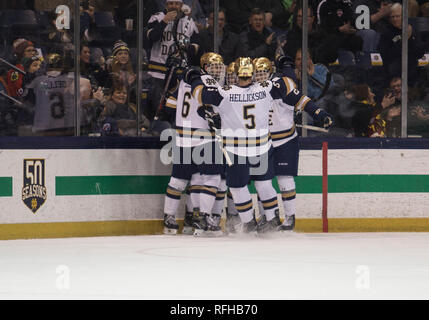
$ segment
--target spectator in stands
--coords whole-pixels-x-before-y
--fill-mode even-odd
[[[352,118],[352,126],[354,130],[354,137],[368,137],[368,129],[372,114],[376,105],[375,99],[375,95],[367,84],[358,84],[353,87],[354,100],[352,101],[351,105],[355,112]]]
[[[400,77],[402,70],[402,4],[396,3],[391,6],[390,20],[390,24],[386,31],[381,34],[379,45],[379,49],[383,62],[383,67],[389,80],[392,77]],[[418,59],[423,56],[427,48],[421,40],[418,33],[414,30],[411,25],[408,25],[408,82],[409,86],[415,86],[418,76]]]
[[[240,56],[244,55],[240,41],[240,39],[238,35],[232,32],[225,26],[226,18],[225,10],[223,8],[219,8],[218,19],[219,54],[223,57],[225,64],[229,64],[233,61]],[[203,54],[207,52],[214,52],[214,34],[213,30],[214,22],[214,13],[212,10],[209,15],[208,22],[208,28],[201,32],[200,37],[200,53]]]
[[[385,109],[376,116],[371,119],[368,129],[368,133],[370,137],[401,137],[401,104],[395,104]]]
[[[113,81],[118,81],[122,83],[127,87],[131,87],[135,85],[136,77],[130,58],[128,45],[121,40],[115,41],[112,51],[112,55],[111,59],[107,61],[107,69],[109,73],[109,81],[107,85],[109,87],[112,85]]]
[[[13,41],[13,46],[15,65],[17,68],[24,71],[23,59],[32,57],[36,56],[37,52],[32,42],[22,38]],[[7,73],[6,79],[8,95],[15,98],[20,98],[23,94],[23,88],[24,74],[16,70],[12,69]]]
[[[308,67],[307,73],[308,81],[307,87],[308,91],[306,95],[314,101],[319,100],[326,92],[329,88],[331,80],[331,75],[327,67],[322,64],[314,64],[310,54],[308,51],[307,67]],[[295,73],[298,85],[301,91],[302,69],[302,50],[298,49],[296,53],[295,60]]]
[[[271,12],[273,16],[272,18],[273,28],[278,29],[286,30],[290,27],[288,22],[290,15],[289,11],[286,11],[279,0],[235,0],[233,1],[226,0],[220,1],[220,5],[228,11],[228,25],[230,25],[232,32],[239,33],[247,28],[248,18],[254,8],[259,8],[265,12]]]
[[[314,63],[321,63],[327,65],[336,61],[338,57],[338,47],[334,36],[328,34],[319,28],[315,20],[314,11],[309,5],[307,18],[308,32],[308,47]],[[287,40],[282,49],[283,49],[284,54],[294,58],[298,50],[302,45],[302,30],[303,14],[301,6],[297,6],[294,16],[294,21],[292,29],[287,35]]]
[[[252,59],[258,57],[266,57],[272,61],[275,59],[275,55],[277,47],[277,41],[276,36],[274,32],[270,32],[265,26],[265,12],[258,8],[254,8],[250,14],[249,18],[248,25],[240,34],[240,38],[245,54]]]
[[[183,0],[183,9],[187,7],[191,12],[190,16],[194,21],[197,26],[199,31],[202,31],[205,27],[206,29],[206,13],[210,11],[204,11],[201,5],[199,0]],[[162,11],[166,4],[166,0],[159,0],[157,1],[158,5],[158,11]]]
[[[151,88],[150,92],[151,94],[149,106],[146,111],[146,116],[152,121],[158,109],[160,102],[163,89],[165,85],[164,80],[168,69],[166,65],[167,60],[174,55],[179,55],[182,53],[186,53],[190,56],[197,54],[199,49],[198,42],[198,29],[193,20],[183,15],[181,9],[183,2],[182,0],[167,0],[165,11],[157,13],[151,16],[145,34],[146,39],[145,44],[150,57],[148,75],[151,75],[150,84]],[[180,40],[176,35],[181,34]]]
[[[363,46],[363,39],[355,34],[357,31],[354,26],[354,14],[353,14],[350,1],[346,0],[322,0],[319,4],[317,9],[318,23],[325,32],[334,36],[333,41],[338,44],[338,47],[343,50],[352,52],[354,54],[362,50]]]
[[[47,48],[47,52],[62,52],[73,49],[73,37],[72,33],[69,29],[61,28],[60,29],[57,27],[56,20],[60,13],[56,14],[55,10],[47,12],[48,19],[51,25],[47,29],[46,33],[42,33],[42,39],[43,45]]]
[[[401,77],[392,77],[394,78],[390,79],[389,85],[387,89],[386,89],[383,97],[383,101],[386,97],[387,96],[391,96],[390,103],[383,108],[385,108],[394,104],[401,104],[402,96],[402,81]]]
[[[91,37],[90,33],[96,28],[95,23],[95,6],[93,2],[88,0],[86,5],[84,1],[81,1],[80,12],[80,38],[81,40],[90,41]]]
[[[418,1],[419,5],[420,12],[423,17],[429,17],[429,2],[426,0],[420,0]]]
[[[420,6],[418,1],[414,0],[408,0],[408,17],[416,17],[420,15]]]
[[[137,136],[137,125],[136,106],[128,102],[128,89],[122,82],[115,82],[112,87],[110,97],[100,115],[100,122],[102,125],[102,130],[105,131],[109,128],[105,126],[107,122],[111,128],[117,128],[117,134],[121,136]],[[142,114],[140,117],[141,130],[144,128],[148,128],[149,122]]]
[[[297,1],[295,0],[280,0],[281,4],[282,4],[284,9],[289,17],[287,21],[288,21],[288,26],[284,29],[289,29],[293,24],[293,15],[296,10]]]
[[[90,80],[93,90],[98,90],[99,87],[105,87],[108,76],[108,72],[99,65],[95,63],[91,63],[91,52],[88,43],[82,43],[80,47],[81,51],[80,56],[80,72],[81,76]]]
[[[74,92],[74,74],[70,71],[72,68],[70,57],[70,53],[50,53],[45,56],[47,67],[46,74],[36,77],[26,88],[25,95],[26,102],[32,104],[34,108],[34,118],[32,130],[35,135],[73,135],[75,123],[75,110],[76,100]],[[91,88],[89,80],[80,77],[80,101],[77,103],[79,107],[82,102],[90,98],[91,94]]]
[[[25,77],[24,75],[23,87],[24,89],[27,84],[31,83],[32,80],[39,75],[39,71],[41,67],[42,62],[40,58],[36,56],[31,56],[33,57],[24,58],[22,61],[23,66],[26,73]]]

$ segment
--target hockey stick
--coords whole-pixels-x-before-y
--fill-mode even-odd
[[[165,83],[163,91],[161,95],[160,101],[155,117],[154,115],[154,120],[159,120],[163,106],[165,103],[166,98],[169,86],[174,73],[176,68],[177,67],[173,66],[171,67],[166,80]]]
[[[232,166],[233,163],[232,162],[227,151],[223,146],[223,143],[221,135],[218,134],[218,130],[216,128],[215,131],[215,138],[219,145],[225,157],[226,161],[228,165],[228,166]]]
[[[223,143],[221,135],[219,133],[218,129],[214,126],[214,122],[212,118],[211,119],[211,114],[210,112],[206,112],[207,118],[206,118],[208,122],[210,129],[214,131],[215,133],[215,139],[218,143],[218,144],[224,155],[228,166],[232,166],[232,162],[227,151],[223,146]]]
[[[329,131],[329,130],[319,127],[310,125],[306,125],[296,124],[296,127],[300,127],[305,129],[321,132],[328,133]]]

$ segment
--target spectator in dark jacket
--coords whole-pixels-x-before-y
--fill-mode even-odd
[[[244,55],[238,34],[236,34],[228,30],[228,29],[225,25],[226,20],[225,9],[219,7],[218,22],[219,27],[218,31],[219,43],[219,54],[223,57],[225,64],[229,64],[237,58],[242,55]],[[208,28],[201,32],[200,37],[200,53],[202,54],[206,52],[214,52],[214,34],[213,30],[214,20],[214,15],[213,11],[209,13],[208,24]]]
[[[271,12],[273,15],[272,19],[273,27],[283,29],[285,30],[289,28],[288,22],[290,15],[289,11],[285,10],[280,0],[221,0],[220,4],[228,13],[228,19],[227,21],[233,32],[240,33],[247,25],[247,18],[254,8],[260,8],[266,12]]]
[[[326,65],[334,62],[338,57],[338,46],[334,39],[334,36],[328,34],[322,30],[319,29],[316,22],[313,9],[309,5],[307,18],[308,24],[308,47],[314,63],[321,63]],[[303,15],[302,8],[301,6],[296,9],[294,16],[294,21],[292,30],[287,35],[287,39],[286,43],[283,47],[284,54],[292,58],[296,56],[297,51],[302,47],[302,29]]]
[[[252,9],[249,19],[249,24],[244,31],[240,33],[240,39],[242,44],[245,55],[251,58],[261,57],[265,57],[271,60],[275,60],[275,54],[277,46],[277,41],[275,33],[270,31],[265,25],[264,11],[258,8]]]
[[[386,31],[382,33],[379,45],[379,49],[383,62],[383,66],[386,72],[387,80],[395,76],[401,76],[402,64],[402,5],[396,2],[391,8],[390,21],[391,24]],[[414,86],[417,80],[418,74],[418,59],[423,56],[427,48],[421,40],[417,32],[413,29],[411,25],[408,25],[408,83],[410,86]]]
[[[335,41],[341,49],[353,52],[355,55],[358,51],[362,51],[363,43],[363,39],[356,35],[357,30],[355,29],[354,22],[354,17],[350,2],[347,0],[322,0],[319,4],[317,11],[318,19],[318,23],[323,30],[328,33],[335,36]]]

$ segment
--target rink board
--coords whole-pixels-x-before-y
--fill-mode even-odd
[[[77,142],[63,149],[51,146],[52,140],[33,148],[31,142],[18,149],[1,145],[0,196],[3,205],[0,217],[0,239],[81,236],[151,234],[161,232],[164,194],[171,170],[171,165],[160,162],[160,149],[130,143],[124,147],[119,143],[101,145],[91,141],[91,145],[81,149]],[[360,140],[354,145],[357,149],[335,148],[335,140],[328,152],[328,181],[329,185],[328,212],[330,232],[384,231],[429,231],[429,149],[412,141],[408,150],[406,142],[389,147],[389,141],[367,147]],[[322,190],[322,158],[318,141],[304,144],[300,152],[299,176],[296,180],[297,190],[297,231],[308,232],[321,232]],[[45,190],[44,199],[24,203],[25,189],[28,195],[28,182],[36,179],[35,171],[44,176],[37,190]],[[179,218],[183,218],[183,203]],[[36,171],[34,165],[37,160],[39,164]],[[350,138],[347,145],[353,145]],[[254,196],[254,187],[250,186]]]

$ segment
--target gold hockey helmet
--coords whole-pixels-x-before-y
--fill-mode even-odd
[[[255,81],[264,81],[270,78],[271,75],[273,71],[272,63],[271,62],[268,58],[264,57],[254,58],[253,63],[255,71]]]
[[[200,59],[200,66],[203,70],[205,65],[214,64],[224,64],[222,56],[216,53],[212,52],[207,52],[202,55]]]
[[[240,57],[235,61],[236,63],[235,69],[236,73],[239,78],[248,78],[253,76],[254,71],[254,67],[251,58],[247,57]]]
[[[225,68],[223,59],[221,55],[213,52],[206,52],[208,53],[204,53],[200,59],[200,65],[202,70],[213,77],[219,82],[222,77],[222,73],[224,76],[224,70]]]
[[[236,62],[231,62],[228,66],[226,71],[227,83],[229,85],[235,85],[239,82],[238,81],[237,75],[235,70]]]

